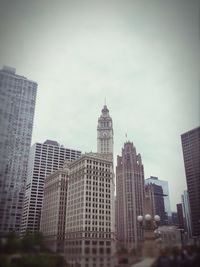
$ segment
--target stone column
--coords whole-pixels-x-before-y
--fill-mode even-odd
[[[150,230],[144,230],[144,238],[143,253],[143,257],[148,258],[156,258],[158,255],[159,254],[158,247],[156,240],[154,231]]]

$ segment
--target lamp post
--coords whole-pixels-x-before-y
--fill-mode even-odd
[[[155,215],[153,219],[152,216],[150,214],[146,214],[145,216],[144,214],[144,218],[142,215],[137,216],[137,219],[140,224],[141,228],[145,230],[156,230],[154,229],[158,228],[158,222],[160,221],[160,217],[159,215]]]
[[[184,236],[183,237],[184,231],[184,229],[182,228],[178,229],[180,230],[180,235],[181,243],[181,247],[182,249],[185,243]]]
[[[158,222],[160,221],[160,217],[159,215],[155,215],[153,218],[150,214],[147,214],[143,216],[141,215],[137,216],[137,221],[139,222],[140,226],[144,231],[144,237],[143,256],[145,257],[149,257],[153,258],[157,256],[156,244],[155,242],[156,238],[160,237],[160,233],[158,237],[158,232],[154,231],[158,228]]]

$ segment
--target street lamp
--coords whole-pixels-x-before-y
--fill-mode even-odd
[[[147,230],[155,230],[158,226],[158,222],[160,221],[160,217],[159,215],[155,215],[153,219],[152,216],[150,214],[146,214],[145,216],[144,214],[144,218],[142,215],[138,215],[137,218],[138,222],[139,222],[142,229]]]

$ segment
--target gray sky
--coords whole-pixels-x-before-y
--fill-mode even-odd
[[[180,201],[180,196],[186,186],[181,144],[180,134],[200,124],[199,54],[199,1],[193,0],[154,0],[88,1],[0,0],[0,66],[8,65],[16,68],[18,73],[38,82],[38,91],[33,136],[33,142],[42,142],[48,139],[56,140],[67,147],[79,149],[84,151],[96,151],[96,134],[97,120],[106,97],[108,107],[114,123],[114,144],[115,156],[120,153],[125,140],[125,133],[129,134],[128,139],[134,143],[138,152],[142,155],[145,171],[145,179],[152,175],[169,181],[170,194],[172,210],[176,209],[175,204]]]

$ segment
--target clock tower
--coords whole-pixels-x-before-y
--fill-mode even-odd
[[[113,156],[113,134],[114,136],[113,130],[113,126],[112,119],[109,114],[109,111],[106,105],[104,105],[101,115],[98,119],[97,134],[97,151],[98,153],[109,154],[112,156]]]

